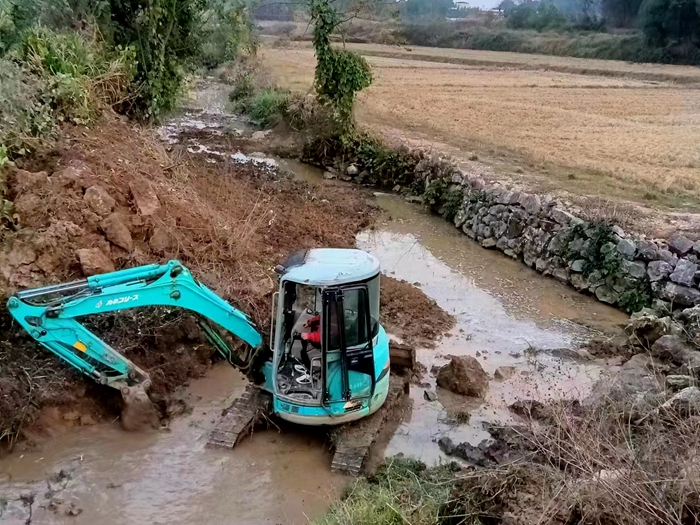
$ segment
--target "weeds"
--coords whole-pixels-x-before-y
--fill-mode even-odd
[[[649,406],[646,418],[640,418],[639,406],[620,392],[614,391],[586,405],[575,402],[557,402],[542,408],[535,422],[531,415],[526,426],[491,430],[497,442],[511,450],[509,463],[482,469],[456,467],[452,464],[428,468],[414,460],[392,459],[374,476],[356,482],[343,500],[335,504],[319,524],[348,525],[357,523],[439,525],[504,523],[507,515],[512,523],[607,525],[677,525],[697,522],[700,515],[700,463],[696,460],[700,446],[700,420],[697,414],[688,417]]]
[[[317,525],[349,525],[360,524],[393,525],[426,525],[438,523],[443,504],[450,499],[450,493],[455,481],[455,469],[452,464],[429,469],[422,463],[408,459],[393,459],[381,467],[375,476],[357,481],[350,489],[348,495],[341,501],[333,505],[328,513],[322,519],[317,521]]]
[[[242,102],[241,109],[250,116],[253,121],[257,122],[266,127],[273,126],[280,122],[284,117],[287,105],[290,98],[290,91],[278,88],[267,88],[260,91]]]

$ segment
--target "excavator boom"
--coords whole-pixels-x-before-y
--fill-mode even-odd
[[[204,285],[195,280],[187,268],[177,261],[171,261],[164,265],[150,265],[93,276],[81,281],[19,292],[9,298],[8,307],[11,314],[35,340],[80,371],[101,383],[122,389],[126,386],[141,385],[148,389],[149,379],[145,372],[78,322],[80,317],[148,306],[167,306],[184,308],[197,314],[205,335],[223,357],[251,378],[258,372],[257,358],[264,354],[265,344],[255,325],[246,315],[229,304]],[[248,344],[251,348],[246,357],[241,357],[231,349],[218,331],[207,321],[212,321]]]

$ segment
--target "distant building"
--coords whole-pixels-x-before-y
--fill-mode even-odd
[[[471,7],[469,3],[470,2],[462,1],[456,1],[455,3],[454,1],[455,8],[459,10],[465,9],[465,10],[470,8]]]

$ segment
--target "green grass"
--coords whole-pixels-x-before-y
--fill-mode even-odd
[[[326,515],[315,523],[319,525],[357,525],[361,524],[384,525],[404,525],[408,523],[415,525],[432,525],[440,522],[442,507],[449,501],[452,488],[455,481],[455,469],[450,465],[428,468],[418,461],[407,459],[393,459],[381,467],[376,475],[365,479],[360,479],[353,484],[345,498],[332,506]]]
[[[246,84],[240,84],[235,87],[230,96],[234,104],[236,110],[247,114],[255,122],[266,127],[275,125],[284,119],[287,106],[291,98],[291,94],[288,90],[277,88],[265,88],[252,94],[251,93],[252,88]]]

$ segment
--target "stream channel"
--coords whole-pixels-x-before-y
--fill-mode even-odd
[[[596,383],[615,368],[616,361],[580,360],[570,353],[599,331],[613,330],[627,317],[494,251],[485,250],[438,217],[396,195],[374,194],[384,213],[374,229],[358,234],[357,246],[378,256],[385,274],[413,283],[456,318],[456,326],[432,349],[418,349],[418,360],[427,368],[422,385],[411,385],[411,408],[386,448],[385,456],[401,454],[434,463],[445,459],[436,443],[441,436],[477,444],[488,437],[483,422],[508,422],[512,417],[506,406],[519,399],[584,398]],[[0,461],[0,523],[25,524],[31,507],[31,524],[122,525],[147,524],[300,524],[315,520],[352,480],[329,472],[331,455],[323,436],[304,428],[280,433],[274,429],[257,432],[233,451],[205,450],[206,437],[223,408],[244,390],[245,380],[227,365],[220,365],[189,385],[185,393],[192,412],[174,419],[166,430],[151,434],[128,434],[115,423],[68,429],[27,452],[18,451]],[[230,87],[208,82],[200,83],[186,111],[158,131],[166,142],[176,143],[182,131],[210,132],[213,139],[226,133],[251,134],[255,128],[225,113],[225,97]],[[500,366],[502,380],[493,379],[485,399],[469,401],[439,389],[437,402],[424,399],[424,390],[436,391],[431,367],[448,362],[450,355],[475,355],[492,378]],[[291,172],[312,184],[348,184],[335,180],[324,180],[320,171],[293,161],[219,150],[194,143],[187,146],[190,153],[208,155],[212,162],[255,162]],[[458,425],[449,416],[460,411],[470,413],[469,423]],[[35,494],[32,505],[19,496]]]

